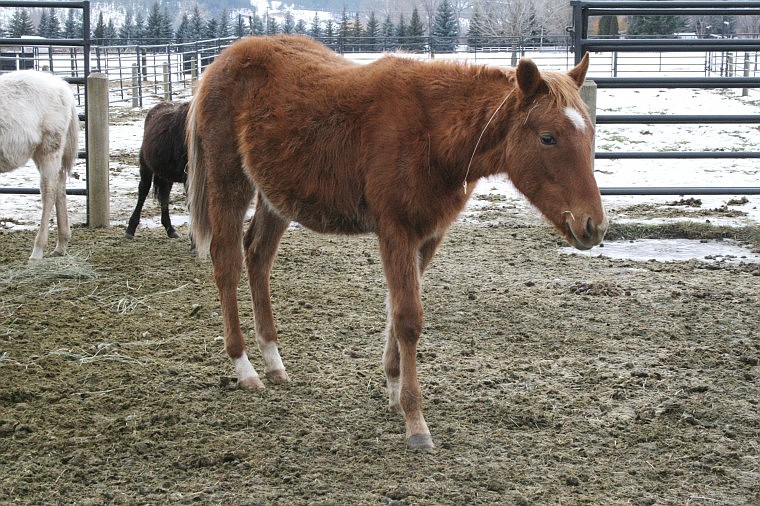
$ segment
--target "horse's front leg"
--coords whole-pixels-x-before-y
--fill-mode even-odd
[[[388,318],[386,330],[386,340],[383,359],[389,397],[389,408],[394,411],[403,412],[400,405],[400,362],[398,343],[393,328],[390,307],[390,299],[386,298],[386,308],[388,311]],[[429,239],[420,247],[418,257],[419,261],[420,279],[429,264],[437,248],[440,244],[444,236],[443,232]]]
[[[266,376],[274,383],[284,383],[290,381],[280,356],[277,344],[277,333],[273,315],[270,294],[270,273],[281,238],[290,222],[272,211],[263,199],[259,199],[255,213],[244,238],[244,247],[250,288],[254,313],[254,321],[258,345],[264,359]]]
[[[407,444],[410,449],[426,449],[433,448],[433,442],[422,412],[423,400],[417,377],[417,368],[416,359],[417,345],[422,328],[422,306],[420,296],[420,271],[418,247],[396,234],[394,237],[380,237],[380,251],[388,284],[388,301],[389,321],[384,363],[390,389],[391,404],[394,403],[395,381],[398,385],[398,403],[405,417]],[[396,363],[398,363],[398,375],[394,376]],[[397,346],[392,346],[395,339]]]

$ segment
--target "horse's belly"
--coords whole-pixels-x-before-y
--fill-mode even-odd
[[[297,214],[292,220],[311,230],[322,233],[347,234],[357,234],[373,232],[376,228],[375,225],[367,220],[355,217],[335,214],[302,212]]]
[[[339,205],[335,203],[320,199],[276,198],[272,199],[265,197],[271,206],[284,216],[311,230],[322,233],[351,234],[369,233],[376,230],[376,224],[362,198],[355,203]]]
[[[0,173],[9,172],[25,165],[31,158],[34,150],[33,146],[23,142],[19,142],[17,140],[0,146]]]

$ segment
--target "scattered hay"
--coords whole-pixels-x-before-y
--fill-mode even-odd
[[[94,279],[98,277],[98,273],[89,263],[89,258],[76,255],[65,255],[60,257],[46,257],[41,260],[31,264],[18,262],[8,265],[0,275],[0,287],[6,287],[22,285],[48,284],[57,281],[68,279],[79,281],[85,281]]]
[[[67,349],[61,349],[50,352],[50,355],[61,357],[75,361],[82,365],[97,362],[103,362],[103,361],[124,363],[144,366],[144,363],[134,358],[121,354],[114,350],[115,346],[108,343],[99,343],[96,347],[96,352],[92,355],[88,355],[77,353]]]

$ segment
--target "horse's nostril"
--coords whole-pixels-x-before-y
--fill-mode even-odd
[[[587,221],[586,227],[586,231],[589,236],[593,236],[595,232],[595,227],[592,218],[589,217]]]

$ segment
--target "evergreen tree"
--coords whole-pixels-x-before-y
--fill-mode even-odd
[[[433,49],[437,52],[454,52],[459,34],[459,30],[455,12],[449,0],[443,0],[437,7],[433,28]]]
[[[617,16],[611,15],[601,16],[599,20],[599,35],[615,36],[619,36],[619,28]]]
[[[345,49],[345,45],[347,44],[349,35],[349,20],[346,9],[344,6],[343,10],[340,23],[338,27],[337,39],[338,51],[342,53]]]
[[[221,12],[217,29],[217,37],[228,37],[230,34],[230,26],[229,15],[226,8]]]
[[[63,37],[73,39],[82,37],[82,28],[81,24],[75,16],[74,13],[74,9],[69,9],[68,14],[66,20],[64,24],[64,30]]]
[[[485,45],[484,34],[483,18],[478,5],[476,2],[470,21],[467,37],[467,42],[470,48],[476,50],[481,48]]]
[[[410,50],[418,52],[421,52],[425,50],[425,30],[423,25],[416,6],[413,10],[408,29],[408,34],[410,45]]]
[[[19,38],[24,35],[34,35],[35,31],[29,12],[25,9],[21,9],[14,12],[7,30],[10,38]]]
[[[382,46],[382,50],[388,50],[396,46],[395,35],[395,27],[389,15],[387,15],[383,24],[381,28]]]
[[[322,32],[319,16],[316,12],[313,19],[309,30],[308,35],[317,40],[321,38]]]
[[[161,16],[160,7],[158,1],[154,1],[148,15],[145,31],[145,44],[159,44],[161,36]]]
[[[200,12],[200,9],[197,3],[193,6],[193,11],[190,20],[190,24],[189,28],[188,33],[190,40],[200,40],[204,38],[205,32],[205,22]]]
[[[234,36],[239,38],[243,37],[248,34],[246,27],[246,24],[242,15],[243,14],[238,14],[236,20],[233,32]]]
[[[305,35],[307,32],[306,23],[301,19],[299,19],[295,26],[294,31],[297,34],[301,35]]]
[[[673,34],[679,31],[684,24],[683,19],[677,16],[629,16],[628,35],[649,36],[664,36],[673,37]]]
[[[219,22],[216,18],[212,18],[208,20],[206,25],[203,37],[206,39],[213,39],[218,37]]]
[[[106,25],[105,24],[102,11],[99,13],[97,22],[93,34],[93,43],[97,45],[104,45],[104,41]]]
[[[265,29],[264,24],[260,16],[254,11],[254,15],[249,17],[249,23],[250,31],[252,35],[262,35],[265,33]]]
[[[362,37],[363,33],[363,28],[358,11],[355,14],[354,20],[350,30],[351,34],[351,44],[352,51],[360,51],[364,50],[363,43],[364,42]]]
[[[403,49],[409,48],[409,29],[403,14],[400,14],[398,26],[396,31],[397,37],[397,47]]]
[[[48,15],[47,11],[43,10],[37,28],[37,35],[44,37],[48,37],[49,26]]]
[[[142,11],[138,11],[135,17],[134,38],[135,42],[140,43],[144,43],[144,39],[146,34],[145,19]]]
[[[169,14],[168,9],[166,5],[164,5],[161,15],[160,22],[160,38],[162,42],[170,42],[174,37],[174,32],[172,20]]]
[[[60,21],[56,13],[56,9],[50,7],[48,18],[48,38],[60,38],[62,35],[62,30]]]
[[[329,47],[335,47],[336,28],[334,23],[332,19],[328,19],[325,24],[325,27],[323,39],[324,43]]]
[[[185,11],[182,15],[181,20],[179,24],[175,33],[176,42],[179,44],[185,43],[190,41],[190,23],[188,14]]]
[[[280,27],[277,21],[271,16],[269,16],[267,22],[267,26],[266,31],[267,35],[274,35],[280,33]]]
[[[379,22],[376,17],[375,12],[371,11],[367,24],[364,31],[365,41],[365,49],[369,51],[378,51],[382,49],[382,45],[380,40],[381,30]]]
[[[295,21],[291,11],[286,11],[285,20],[282,27],[282,33],[286,34],[290,34],[294,33]]]
[[[109,17],[109,21],[106,27],[104,33],[104,45],[111,45],[115,44],[118,37],[118,33],[113,20]]]

